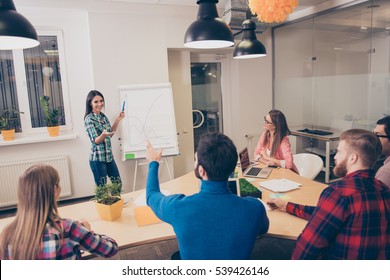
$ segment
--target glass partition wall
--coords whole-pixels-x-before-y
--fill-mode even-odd
[[[378,119],[390,114],[390,1],[386,0],[356,1],[351,4],[297,21],[284,24],[273,28],[274,66],[274,108],[284,111],[293,135],[290,139],[295,153],[309,152],[320,155],[324,161],[324,172],[325,176],[316,178],[328,183],[335,179],[332,173],[333,161],[333,156],[338,143],[339,136],[342,131],[352,128],[360,128],[373,130]],[[316,134],[312,132],[325,132],[329,135]]]
[[[321,129],[333,131],[341,131],[351,128],[362,128],[372,130],[378,119],[390,114],[390,5],[390,1],[368,1],[355,5],[340,8],[296,22],[286,24],[273,28],[274,58],[274,107],[283,111],[286,115],[290,126],[301,126],[312,129]]]

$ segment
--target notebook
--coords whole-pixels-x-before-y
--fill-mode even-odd
[[[251,177],[263,179],[269,178],[268,177],[272,171],[272,169],[267,167],[266,168],[262,168],[254,166],[250,164],[248,148],[246,146],[244,149],[239,152],[239,158],[242,171],[242,175],[245,177]]]

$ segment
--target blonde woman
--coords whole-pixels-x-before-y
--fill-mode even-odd
[[[264,118],[263,132],[255,150],[254,159],[263,163],[269,166],[278,166],[283,168],[290,169],[298,174],[298,170],[293,162],[293,158],[288,137],[291,133],[288,127],[286,119],[283,113],[278,110],[271,110]]]
[[[0,236],[0,259],[26,260],[41,259],[79,259],[81,255],[80,251],[83,250],[99,256],[108,257],[115,255],[119,249],[116,241],[106,236],[97,234],[92,231],[89,223],[84,220],[79,222],[67,219],[60,218],[57,208],[57,202],[61,191],[59,174],[56,169],[51,166],[39,164],[32,166],[25,171],[19,179],[17,194],[18,196],[18,206],[16,216],[14,221],[4,229]]]

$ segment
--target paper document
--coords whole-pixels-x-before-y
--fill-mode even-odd
[[[259,185],[271,191],[276,192],[287,192],[291,190],[298,189],[301,185],[302,184],[286,179],[271,179],[273,180],[262,181],[264,182],[259,182]]]

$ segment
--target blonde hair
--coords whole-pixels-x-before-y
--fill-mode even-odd
[[[26,260],[33,259],[37,259],[41,246],[44,231],[47,223],[62,232],[58,225],[54,222],[59,218],[56,200],[56,189],[59,188],[59,175],[56,169],[51,166],[42,164],[30,166],[19,178],[17,194],[18,196],[18,205],[15,220],[4,229],[0,237],[0,259],[21,259]]]
[[[368,168],[373,168],[376,161],[381,154],[382,150],[382,146],[380,141],[378,137],[373,133],[369,131],[361,129],[351,129],[343,132],[340,136],[340,141],[345,141],[348,145],[351,151],[357,153],[361,159],[363,165]]]

